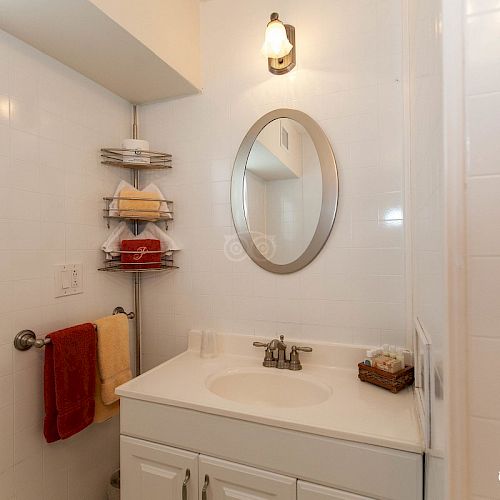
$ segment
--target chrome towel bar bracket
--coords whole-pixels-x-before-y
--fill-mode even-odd
[[[50,338],[37,338],[35,333],[31,330],[26,329],[17,333],[14,339],[14,346],[17,350],[24,351],[28,350],[34,346],[37,348],[42,348],[50,342]],[[123,307],[117,306],[113,311],[113,315],[120,314],[125,314],[129,320],[135,319],[135,313],[133,312],[126,313]]]
[[[33,346],[39,348],[43,347],[50,342],[50,339],[41,338],[37,339],[35,333],[31,330],[22,330],[15,336],[14,341],[14,346],[17,350],[24,351],[29,349]]]
[[[135,319],[135,313],[133,312],[126,313],[123,307],[119,306],[117,306],[113,311],[113,315],[120,314],[125,314],[129,320],[131,320]]]

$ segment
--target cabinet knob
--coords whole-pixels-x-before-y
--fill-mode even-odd
[[[190,469],[186,469],[185,476],[182,486],[182,500],[187,500],[187,488],[190,478]]]
[[[203,487],[202,490],[202,500],[207,500],[207,491],[209,484],[209,477],[207,473],[205,476]]]

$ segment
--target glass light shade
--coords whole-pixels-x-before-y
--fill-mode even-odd
[[[277,20],[274,20],[268,23],[266,30],[264,43],[262,47],[262,52],[266,57],[275,59],[282,58],[289,54],[293,47],[293,45],[288,40],[285,27],[281,21]]]

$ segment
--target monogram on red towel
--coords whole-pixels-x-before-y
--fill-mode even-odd
[[[138,268],[143,269],[152,269],[161,267],[161,254],[162,256],[160,240],[155,239],[140,239],[136,240],[122,240],[121,245],[121,255],[122,269],[134,269]]]

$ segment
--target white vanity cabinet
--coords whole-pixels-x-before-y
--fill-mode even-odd
[[[368,497],[356,495],[351,493],[346,492],[298,480],[297,485],[297,500],[373,500]]]
[[[122,500],[182,499],[182,485],[186,469],[190,468],[191,478],[188,484],[188,500],[259,499],[297,499],[296,487],[299,483],[299,500],[368,500],[422,500],[423,470],[422,454],[311,434],[169,405],[121,397],[121,424],[122,446],[121,454]],[[206,473],[210,478],[204,499],[202,493]]]
[[[198,454],[142,440],[122,436],[120,441],[121,469],[121,500],[163,500],[198,499]]]
[[[272,499],[279,500],[296,500],[296,479],[222,460],[201,455],[199,459],[199,482],[201,490],[200,499],[205,500],[218,500],[241,499],[264,500]]]

